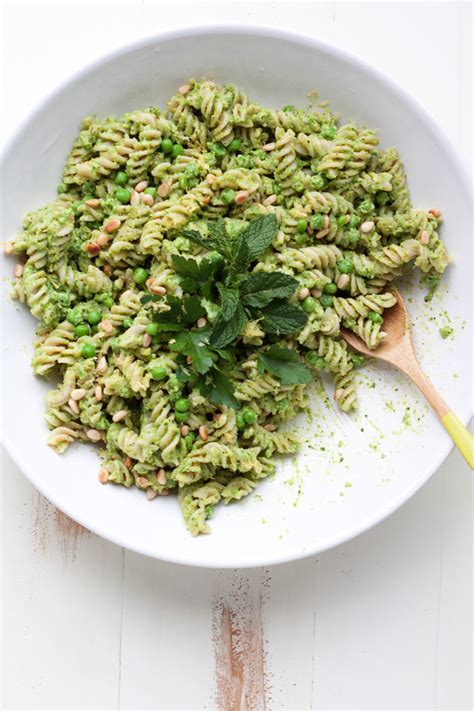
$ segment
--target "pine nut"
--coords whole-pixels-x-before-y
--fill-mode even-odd
[[[149,487],[150,483],[146,477],[144,477],[140,476],[136,478],[136,485],[140,488],[144,489]]]
[[[317,289],[318,288],[313,288],[310,293],[314,298],[318,298],[320,297],[322,293],[321,290]]]
[[[203,425],[201,427],[200,425],[198,432],[200,437],[203,441],[207,441],[208,439],[208,430],[207,426]]]
[[[13,244],[11,241],[4,243],[3,251],[5,255],[8,255],[12,253],[13,249]]]
[[[307,234],[311,236],[314,234],[314,229],[310,226],[308,226],[306,230]]]
[[[136,206],[139,204],[140,200],[140,195],[138,192],[134,191],[133,190],[130,200],[130,205],[132,206]]]
[[[360,225],[360,231],[365,234],[369,233],[374,227],[375,225],[376,224],[372,221],[366,221]]]
[[[157,495],[164,496],[168,496],[169,494],[169,490],[167,489],[165,489],[158,493],[160,494]]]
[[[95,208],[99,206],[101,201],[95,198],[93,198],[88,200],[83,203],[89,207],[94,208]]]
[[[142,344],[144,348],[148,348],[151,345],[152,341],[152,337],[150,334],[146,333],[143,335]]]
[[[86,433],[87,437],[92,441],[96,442],[102,439],[102,433],[99,431],[95,429],[90,429],[86,431]]]
[[[185,84],[181,86],[180,86],[178,90],[179,93],[184,96],[185,95],[190,91],[191,87],[189,84]]]
[[[274,142],[270,142],[261,147],[263,151],[270,152],[274,150],[276,146],[276,143]]]
[[[108,235],[104,233],[100,233],[96,241],[99,246],[102,247],[107,245],[109,241],[109,239]]]
[[[153,196],[149,194],[141,193],[140,194],[140,198],[142,203],[146,204],[148,206],[152,206],[154,202]]]
[[[164,469],[160,468],[157,472],[156,476],[157,480],[157,482],[161,485],[165,485],[167,480],[166,473]]]
[[[273,205],[273,204],[277,202],[278,198],[277,194],[272,194],[263,200],[262,205],[267,206]]]
[[[181,428],[181,434],[182,436],[186,436],[189,434],[190,430],[189,426],[187,425],[183,425]]]
[[[102,484],[107,484],[108,482],[108,472],[105,468],[101,468],[98,475],[99,482]]]
[[[93,256],[97,256],[100,252],[100,246],[97,242],[93,242],[91,243],[87,243],[84,248],[84,249],[89,255]]]
[[[157,497],[157,492],[150,487],[146,489],[146,498],[150,501]]]
[[[117,218],[113,218],[106,223],[104,227],[105,232],[110,233],[114,232],[114,231],[118,230],[121,225],[121,221]]]
[[[192,356],[187,356],[186,359],[187,364],[190,365],[192,364],[193,360],[192,361]]]
[[[157,190],[157,193],[160,197],[165,198],[168,196],[170,189],[170,185],[166,182],[161,184],[160,185]]]
[[[349,285],[350,281],[350,277],[346,274],[342,274],[338,279],[337,284],[338,289],[343,289]]]
[[[80,389],[74,389],[71,393],[71,398],[76,401],[78,401],[82,399],[86,394],[86,390],[82,388],[78,388]]]
[[[106,275],[109,276],[113,273],[113,269],[111,265],[107,264],[105,266],[104,264],[103,270]]]
[[[270,423],[264,426],[265,429],[270,432],[274,432],[276,429],[275,425]]]
[[[102,386],[98,385],[95,388],[94,393],[96,401],[100,402],[103,398],[103,391]]]
[[[439,209],[433,208],[429,210],[429,213],[433,215],[436,218],[440,218],[442,213],[441,212]]]
[[[97,371],[102,374],[103,374],[107,371],[108,365],[105,356],[102,356],[99,360],[97,366]]]
[[[139,193],[144,191],[148,186],[148,182],[145,180],[141,180],[135,187],[135,192]]]
[[[71,409],[73,413],[77,415],[80,413],[79,406],[77,402],[71,398],[70,400],[69,398],[68,405],[70,409]]]
[[[328,227],[317,232],[315,236],[317,240],[324,238],[328,233],[329,235],[329,231]]]
[[[324,215],[323,218],[323,229],[327,229],[329,226],[330,222],[329,217],[328,215]]]
[[[422,230],[420,234],[420,243],[425,246],[429,244],[429,234],[426,230]]]
[[[152,283],[151,283],[149,287],[149,291],[153,294],[162,296],[166,295],[167,291],[166,287],[165,287],[161,285],[156,285]]]
[[[211,196],[206,196],[202,199],[202,203],[206,205],[210,203],[211,199]]]
[[[124,461],[124,465],[129,469],[131,468],[133,463],[131,458],[128,456],[127,456]]]
[[[239,205],[243,204],[247,201],[250,196],[250,191],[246,190],[243,190],[238,192],[235,196],[234,200],[235,204]]]
[[[204,328],[207,324],[207,319],[203,317],[202,317],[197,320],[196,324],[198,328]]]
[[[212,174],[208,174],[206,178],[206,182],[210,185],[211,185],[215,182],[216,178],[216,176]]]
[[[22,276],[24,271],[24,268],[22,264],[18,263],[15,267],[14,270],[14,276],[18,278]]]
[[[127,410],[119,410],[113,415],[112,419],[114,423],[116,423],[122,421],[122,420],[127,418],[129,414]]]
[[[309,296],[310,294],[310,292],[308,288],[304,287],[300,289],[298,293],[298,298],[299,300],[303,300]]]
[[[113,332],[113,325],[110,320],[106,319],[104,319],[100,324],[101,329],[106,333],[110,333],[109,334]]]

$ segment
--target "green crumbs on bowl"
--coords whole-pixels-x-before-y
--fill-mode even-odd
[[[88,441],[102,458],[96,472],[101,485],[134,487],[145,496],[157,521],[170,506],[165,497],[176,497],[189,532],[194,536],[210,532],[212,520],[222,521],[250,510],[241,502],[257,490],[255,501],[281,484],[290,513],[307,505],[304,485],[312,475],[341,507],[349,508],[361,489],[346,479],[354,477],[347,438],[348,425],[370,461],[382,465],[384,437],[383,424],[358,402],[358,384],[362,382],[364,395],[380,399],[385,417],[395,410],[378,381],[361,375],[369,361],[352,351],[341,336],[343,328],[356,333],[371,351],[384,341],[384,313],[397,302],[392,289],[403,275],[419,271],[429,300],[435,294],[449,259],[439,231],[440,218],[412,205],[402,160],[395,148],[380,148],[376,129],[341,120],[325,101],[306,110],[283,95],[277,109],[262,106],[234,85],[190,79],[164,107],[138,107],[120,116],[86,117],[65,161],[58,191],[51,185],[51,202],[28,213],[9,251],[17,256],[12,295],[26,305],[39,323],[32,361],[33,372],[49,381],[46,410],[50,446],[58,453]],[[315,472],[297,457],[303,448],[323,463]],[[417,413],[407,405],[402,425],[417,424]],[[443,324],[439,335],[447,339],[454,329]],[[281,475],[285,460],[292,463],[290,476]],[[305,421],[311,437],[302,437]]]

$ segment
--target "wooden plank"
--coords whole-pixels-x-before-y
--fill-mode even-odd
[[[8,477],[2,477],[2,499],[3,563],[2,567],[3,621],[2,642],[7,653],[3,657],[3,708],[115,708],[117,699],[121,605],[122,550],[91,534],[58,511],[33,489],[12,462],[4,455],[3,468]]]

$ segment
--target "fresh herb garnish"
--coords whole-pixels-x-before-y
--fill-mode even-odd
[[[300,361],[298,353],[294,350],[274,345],[258,354],[258,368],[261,373],[267,371],[278,378],[283,385],[297,384],[302,383],[310,383],[313,379],[310,371],[305,364]]]

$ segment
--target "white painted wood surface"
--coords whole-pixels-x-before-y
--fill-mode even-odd
[[[266,570],[210,571],[172,566],[125,551],[80,529],[35,492],[6,454],[2,460],[3,598],[3,708],[8,709],[238,709],[304,710],[309,709],[470,709],[472,649],[472,476],[457,453],[453,453],[420,493],[384,523],[354,541],[315,558]],[[121,2],[5,3],[4,60],[7,64],[1,115],[4,135],[9,135],[41,98],[82,65],[130,40],[179,25],[231,21],[263,23],[314,34],[355,52],[391,76],[424,104],[463,155],[471,155],[471,88],[472,16],[470,3],[411,3],[157,2],[141,0]],[[226,674],[238,679],[231,690],[224,688]],[[226,643],[233,637],[235,655]]]

